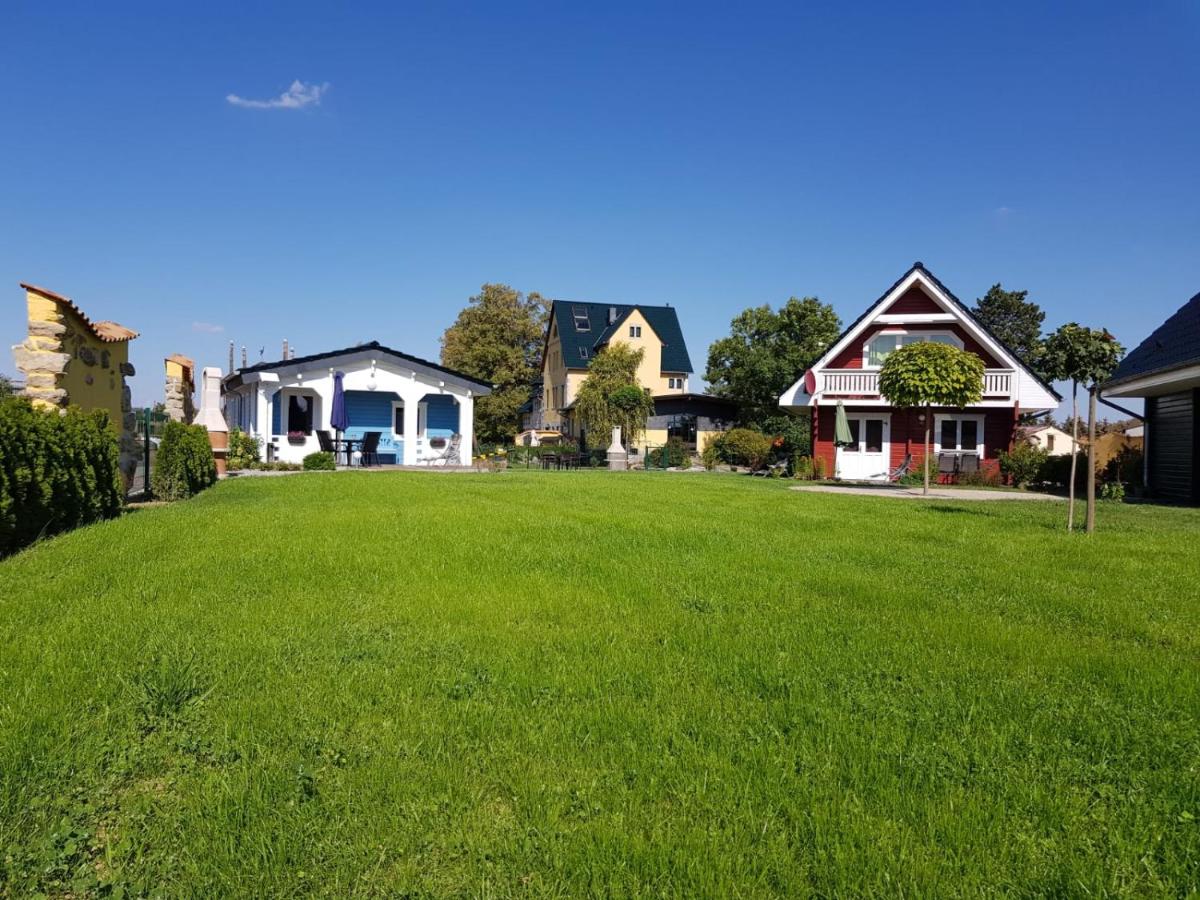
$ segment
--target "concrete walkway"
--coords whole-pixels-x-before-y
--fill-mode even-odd
[[[1054,495],[1021,491],[1002,491],[982,489],[968,489],[943,486],[931,487],[928,495],[924,495],[920,487],[831,485],[792,486],[793,491],[830,493],[910,499],[989,501],[1063,501],[1067,498]]]

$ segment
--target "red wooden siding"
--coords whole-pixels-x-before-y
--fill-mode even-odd
[[[891,314],[912,314],[941,313],[945,311],[927,294],[919,287],[914,285],[881,312]]]
[[[829,364],[828,368],[837,369],[861,369],[863,365],[863,347],[878,331],[891,327],[902,327],[909,331],[931,330],[952,332],[962,340],[965,349],[981,357],[988,368],[1001,368],[999,361],[989,353],[962,327],[956,323],[928,325],[910,324],[902,326],[879,324],[868,326],[854,342],[844,350]]]
[[[898,467],[908,453],[912,455],[914,467],[919,468],[924,456],[924,423],[918,421],[921,411],[874,407],[857,407],[847,404],[846,412],[890,416],[890,468]],[[984,417],[984,469],[997,468],[997,452],[1010,449],[1016,428],[1015,410],[1011,408],[987,408],[966,411]],[[835,470],[835,448],[833,442],[836,407],[832,405],[818,406],[813,455],[823,459],[826,477],[832,477]],[[934,408],[933,415],[963,411]],[[931,451],[937,439],[931,424],[930,442]]]

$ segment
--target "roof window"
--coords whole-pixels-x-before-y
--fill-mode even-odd
[[[575,327],[577,332],[586,332],[590,331],[590,323],[586,307],[577,306],[573,306],[572,311]]]

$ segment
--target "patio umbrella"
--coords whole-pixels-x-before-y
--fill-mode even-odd
[[[843,401],[838,401],[836,408],[834,434],[834,443],[836,447],[844,447],[853,446],[855,442],[849,424]],[[835,467],[834,477],[838,478],[839,474]],[[837,458],[835,453],[835,464]]]
[[[341,438],[341,434],[349,427],[350,423],[345,404],[345,398],[343,384],[344,372],[336,371],[334,377],[334,384],[330,420],[330,424],[337,434],[339,441]]]

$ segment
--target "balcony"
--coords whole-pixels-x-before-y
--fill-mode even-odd
[[[878,381],[879,371],[856,369],[827,370],[816,371],[816,395],[821,397],[871,399],[879,397]],[[987,369],[984,374],[982,395],[984,400],[1009,399],[1013,393],[1015,371],[1008,369]]]

